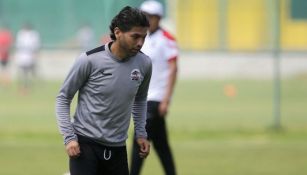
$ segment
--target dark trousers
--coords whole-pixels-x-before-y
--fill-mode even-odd
[[[82,136],[78,136],[78,139],[81,153],[79,157],[75,158],[70,158],[69,162],[71,175],[129,175],[126,146],[118,147],[108,147],[100,144]]]
[[[158,102],[149,101],[147,104],[148,104],[147,109],[147,119],[146,130],[148,135],[148,139],[153,142],[153,146],[157,153],[166,175],[176,175],[174,162],[173,158],[169,145],[167,135],[167,131],[165,119],[165,118],[159,115],[158,108],[160,103]],[[139,175],[143,164],[144,159],[140,158],[138,154],[139,152],[139,148],[134,137],[134,141],[132,151],[131,171],[130,174],[133,175]]]

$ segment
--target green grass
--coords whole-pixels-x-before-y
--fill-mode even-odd
[[[175,158],[177,169],[179,175],[285,175],[307,175],[307,142],[306,138],[307,130],[307,77],[288,80],[282,80],[282,129],[278,130],[272,129],[273,121],[273,90],[273,85],[272,81],[240,80],[227,80],[223,81],[207,80],[183,80],[178,82],[168,118],[168,125],[169,135]],[[61,137],[58,132],[54,113],[55,97],[60,86],[59,82],[43,82],[36,82],[31,93],[26,96],[19,94],[15,84],[7,88],[0,87],[0,174],[7,175],[60,175],[68,170],[67,159]],[[153,149],[147,160],[143,171],[143,175],[152,175],[163,174],[160,164]],[[224,87],[228,84],[232,84],[236,87],[237,95],[231,98],[224,95]],[[129,149],[132,140],[128,140]]]

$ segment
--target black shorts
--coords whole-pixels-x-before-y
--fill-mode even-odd
[[[78,139],[81,153],[79,157],[75,158],[70,158],[70,171],[71,175],[129,175],[126,146],[118,147],[111,147],[105,146],[90,139],[82,136],[78,135]]]

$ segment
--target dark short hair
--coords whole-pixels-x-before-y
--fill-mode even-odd
[[[113,18],[109,27],[111,32],[110,35],[110,36],[112,40],[116,40],[116,38],[114,32],[114,30],[117,26],[121,31],[125,32],[129,31],[134,27],[149,27],[149,23],[147,18],[145,14],[141,11],[139,9],[130,7],[131,6],[126,6]]]

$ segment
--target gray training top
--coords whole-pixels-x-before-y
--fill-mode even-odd
[[[142,137],[146,138],[147,134],[145,128],[146,121],[147,95],[148,88],[151,76],[151,62],[150,58],[141,52],[134,56],[120,61],[116,56],[111,53],[109,48],[112,43],[109,43],[80,55],[69,72],[64,82],[56,99],[56,108],[57,120],[61,134],[63,135],[65,145],[71,140],[77,140],[77,134],[90,138],[106,146],[124,146],[132,112],[133,116],[136,136],[138,138]],[[70,122],[70,105],[74,96],[77,91],[79,91],[77,107],[74,116],[74,121]]]

